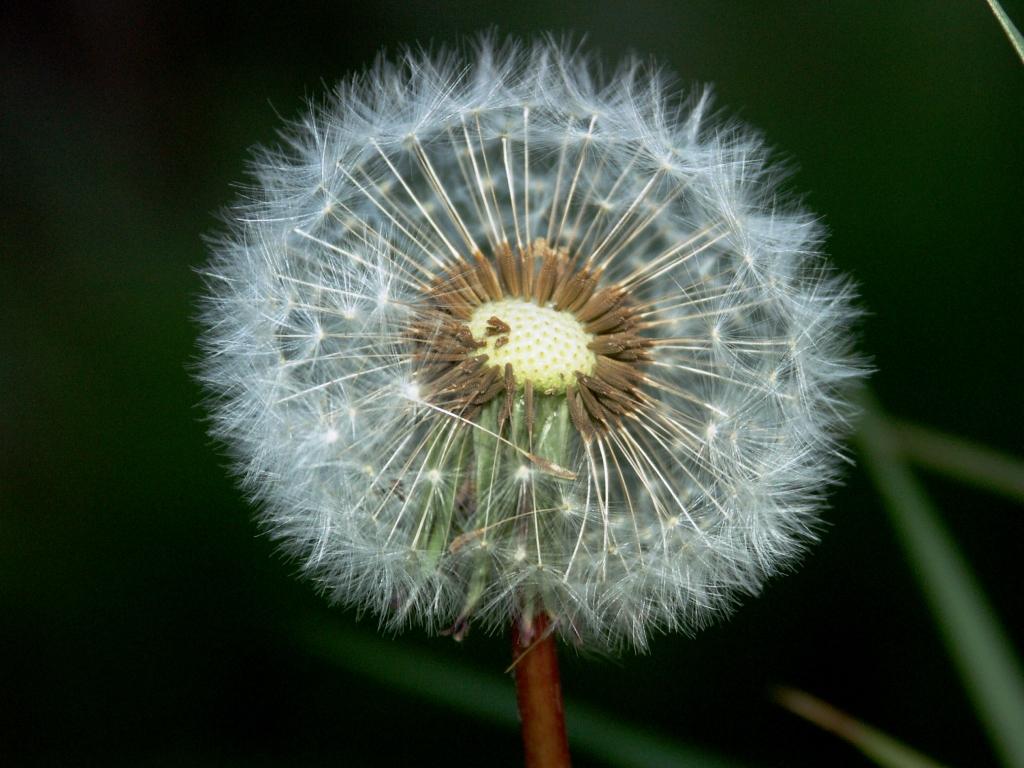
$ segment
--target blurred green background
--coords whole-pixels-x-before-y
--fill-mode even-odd
[[[518,765],[517,731],[447,708],[430,689],[410,695],[353,670],[396,653],[426,666],[467,665],[498,680],[510,657],[506,638],[473,633],[461,644],[412,630],[396,638],[377,635],[375,621],[327,607],[259,532],[205,430],[198,388],[188,373],[196,357],[195,302],[207,235],[243,180],[248,147],[274,141],[278,126],[335,80],[402,42],[447,42],[490,26],[519,36],[545,30],[582,32],[610,63],[629,51],[653,56],[678,72],[682,86],[713,82],[721,108],[758,127],[798,170],[790,184],[828,224],[830,258],[859,281],[867,310],[861,344],[879,369],[871,383],[891,413],[1020,454],[1024,410],[1021,406],[1024,70],[983,0],[931,2],[669,2],[433,2],[388,0],[305,7],[261,4],[70,3],[6,9],[0,33],[0,319],[0,762],[9,765]],[[573,700],[672,740],[755,766],[864,765],[863,756],[776,706],[768,694],[777,683],[807,689],[952,765],[985,766],[995,762],[880,502],[862,469],[854,467],[827,512],[823,538],[793,575],[772,582],[731,619],[696,636],[658,638],[649,656],[609,658],[563,653],[563,687]],[[1010,502],[935,476],[922,476],[1018,649],[1024,639],[1024,613],[1019,606],[1024,513]],[[309,628],[338,637],[332,658],[309,648]],[[1024,4],[1007,1],[1005,10],[1021,23]],[[577,766],[604,765],[593,755],[576,753]],[[507,711],[514,719],[512,681],[507,678]]]

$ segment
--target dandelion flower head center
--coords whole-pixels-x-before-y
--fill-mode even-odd
[[[518,298],[487,302],[476,308],[468,323],[473,338],[485,344],[480,350],[494,364],[504,368],[506,363],[511,364],[521,382],[531,381],[536,390],[551,394],[562,394],[575,377],[577,371],[589,376],[594,370],[597,355],[587,346],[594,340],[572,313],[555,309]]]
[[[428,286],[422,296],[422,312],[412,317],[405,333],[417,364],[414,374],[419,392],[432,406],[456,413],[468,421],[495,398],[502,398],[501,425],[513,414],[517,393],[522,393],[526,423],[533,424],[537,396],[563,397],[578,432],[588,438],[615,425],[618,416],[635,411],[647,402],[643,389],[654,340],[644,335],[645,327],[627,288],[603,281],[601,268],[578,262],[581,258],[538,237],[531,245],[517,248],[502,243],[491,260],[478,251],[468,258],[461,256]]]
[[[850,411],[847,388],[864,373],[850,341],[854,288],[819,255],[823,233],[814,216],[774,189],[779,174],[758,134],[732,121],[716,126],[708,93],[678,94],[660,69],[630,58],[606,77],[595,59],[568,42],[501,43],[486,37],[464,51],[408,51],[344,82],[286,132],[283,145],[256,154],[255,183],[234,209],[205,272],[203,379],[213,397],[214,433],[229,445],[244,487],[262,503],[266,527],[335,601],[377,614],[392,629],[413,621],[460,637],[471,623],[494,629],[545,611],[565,639],[602,648],[645,647],[652,632],[697,629],[792,561],[812,536],[824,487],[837,478]]]

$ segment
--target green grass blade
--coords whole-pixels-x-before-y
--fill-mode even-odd
[[[987,0],[988,4],[1002,27],[1021,60],[1024,64],[1024,38],[1004,10],[998,0]]]
[[[851,743],[876,764],[885,768],[943,768],[940,764],[881,731],[858,720],[825,702],[804,692],[788,688],[780,688],[776,693],[776,699],[784,707],[795,714]]]
[[[872,404],[868,404],[859,434],[859,441],[864,463],[882,495],[896,530],[976,711],[1003,762],[1011,766],[1024,766],[1024,678],[1010,642],[1001,628],[983,591],[907,465],[881,411]]]
[[[495,725],[519,729],[513,682],[507,677],[483,672],[469,665],[382,638],[369,637],[337,625],[311,628],[299,638],[303,647],[332,664],[391,688]],[[683,746],[639,728],[625,724],[594,708],[568,700],[564,703],[571,747],[612,765],[627,768],[684,768],[691,765],[706,768],[738,768],[738,763],[697,748]]]
[[[963,439],[947,435],[929,428],[905,422],[899,422],[892,429],[893,437],[898,440],[900,449],[911,462],[954,478],[1003,495],[1017,501],[1024,502],[1024,461]]]

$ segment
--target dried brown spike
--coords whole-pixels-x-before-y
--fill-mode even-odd
[[[566,282],[574,273],[572,266],[572,260],[568,255],[567,248],[561,247],[556,250],[557,258],[557,266],[555,284],[557,285]]]
[[[469,402],[480,404],[475,402],[478,396],[490,388],[495,381],[500,381],[500,377],[496,365],[490,368],[484,369],[477,374],[462,381],[457,389],[452,389],[453,395],[464,398]]]
[[[643,350],[653,346],[653,341],[628,331],[599,335],[587,347],[598,354],[611,355],[617,355],[622,352]]]
[[[462,346],[468,349],[473,350],[482,348],[486,346],[486,342],[481,340],[479,341],[474,338],[470,330],[462,324],[459,329],[455,332],[454,337]]]
[[[438,394],[450,386],[454,389],[458,388],[466,377],[470,376],[483,364],[478,357],[466,359],[432,380],[426,382],[425,386],[429,394]]]
[[[427,364],[442,362],[459,362],[465,358],[465,353],[462,351],[453,351],[455,352],[440,350],[435,348],[422,352],[413,353],[412,358],[416,360],[420,360]]]
[[[452,375],[451,380],[447,382],[447,388],[453,391],[464,388],[473,380],[480,376],[487,359],[487,355],[482,355],[465,360],[450,371]]]
[[[621,341],[609,336],[597,336],[586,347],[597,354],[608,355],[613,355],[624,350],[626,347]]]
[[[615,309],[621,303],[625,296],[625,292],[620,286],[611,286],[594,294],[576,314],[579,321],[583,323],[588,323]]]
[[[485,529],[478,529],[465,532],[453,538],[448,547],[449,553],[455,554],[468,543],[479,538],[486,532]],[[457,638],[454,632],[452,636]],[[447,634],[447,629],[446,631],[441,634]]]
[[[521,279],[522,277],[520,296],[524,298],[528,298],[532,295],[533,291],[535,264],[534,246],[532,245],[520,250],[521,272]]]
[[[625,320],[628,316],[628,309],[621,307],[608,312],[585,325],[585,330],[590,333],[595,334],[600,334],[615,330],[622,326]]]
[[[634,391],[639,383],[645,379],[644,373],[631,364],[621,362],[605,356],[597,355],[594,373],[595,377],[603,380],[616,389],[628,392]]]
[[[626,331],[613,334],[606,335],[601,338],[610,339],[622,343],[625,348],[633,349],[640,348],[647,348],[653,345],[654,341],[630,331]]]
[[[587,271],[587,278],[578,296],[568,305],[567,309],[577,315],[592,297],[599,283],[603,269],[599,268],[593,272]]]
[[[579,272],[565,279],[560,280],[553,294],[552,300],[555,309],[561,311],[565,309],[576,300],[590,278],[589,274],[585,272]]]
[[[578,391],[588,412],[595,418],[602,422],[606,422],[608,418],[608,414],[593,395],[589,388],[580,383]],[[578,372],[576,377],[579,378]]]
[[[545,305],[549,300],[554,287],[557,274],[558,264],[558,256],[557,252],[548,250],[544,258],[536,284],[534,288],[534,300],[541,306]]]
[[[514,402],[514,397],[516,389],[516,383],[513,368],[510,363],[506,363],[504,367],[504,377],[503,381],[505,393],[503,405],[499,414],[498,432],[500,434],[505,422],[511,418]]]
[[[469,314],[472,314],[472,309],[482,303],[482,293],[478,293],[470,283],[463,272],[457,272],[452,269],[448,271],[447,292],[450,297],[449,303],[455,302],[455,297],[458,296],[458,303],[464,304],[468,309]]]
[[[433,334],[429,337],[430,346],[435,349],[439,350],[444,349],[464,349],[466,345],[460,340],[458,335],[442,327],[435,330]]]
[[[488,403],[502,391],[505,387],[505,382],[503,378],[499,376],[497,367],[492,369],[494,372],[493,381],[487,385],[487,387],[473,399],[473,403],[481,405]]]
[[[649,353],[643,350],[632,349],[628,349],[614,355],[614,359],[636,363],[643,363],[650,362],[652,358],[650,357]]]
[[[623,415],[633,410],[622,403],[612,399],[600,396],[599,395],[598,400],[605,409],[612,415]]]
[[[585,386],[597,395],[603,397],[616,399],[625,402],[631,402],[629,396],[623,391],[616,388],[602,379],[586,375],[578,372],[577,378],[582,386]]]
[[[468,301],[461,288],[453,285],[450,276],[447,281],[437,277],[431,284],[431,296],[437,303],[441,310],[457,317],[465,319],[471,317],[473,304]]]
[[[419,340],[425,339],[433,335],[433,326],[424,322],[412,322],[407,327],[405,331],[407,335]]]
[[[567,480],[575,480],[577,477],[576,473],[545,458],[531,453],[526,453],[526,458],[535,465],[542,473]]]
[[[481,284],[491,300],[497,300],[502,298],[503,293],[497,276],[491,264],[478,249],[473,253],[473,257],[476,262],[476,273]]]
[[[460,275],[476,295],[478,298],[477,304],[483,303],[491,299],[482,282],[477,269],[463,260]]]
[[[563,274],[561,271],[556,269],[556,274],[550,298],[551,303],[554,308],[558,309],[558,303],[573,276]]]
[[[489,336],[496,335],[503,335],[511,333],[511,327],[506,323],[496,316],[491,316],[487,321],[487,326],[485,334]]]
[[[476,371],[486,364],[489,358],[486,354],[482,355],[478,355],[468,359],[460,365],[460,367],[464,366],[468,374]]]
[[[508,292],[513,296],[520,296],[520,281],[519,266],[514,256],[510,247],[507,243],[503,243],[499,248],[497,259],[499,270]]]
[[[578,398],[575,386],[571,384],[566,388],[566,398],[569,410],[570,417],[573,423],[585,442],[589,442],[592,438],[594,434],[594,426]]]

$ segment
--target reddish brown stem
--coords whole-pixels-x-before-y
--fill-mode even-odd
[[[522,727],[526,768],[568,768],[570,763],[554,634],[550,630],[548,616],[542,613],[533,617],[532,622],[520,619],[513,623],[513,649],[518,705]]]

